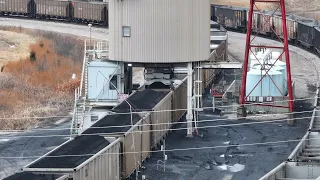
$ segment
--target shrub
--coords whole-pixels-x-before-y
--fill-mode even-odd
[[[72,109],[74,89],[80,85],[80,79],[71,79],[72,74],[76,74],[80,78],[83,55],[83,51],[80,53],[81,49],[83,50],[83,42],[72,38],[66,38],[64,42],[63,36],[59,35],[51,34],[52,40],[45,38],[40,38],[38,42],[30,46],[30,56],[19,61],[7,63],[0,76],[0,113],[1,117],[9,117],[0,124],[0,129],[24,129],[32,125],[39,123],[41,119],[8,119],[14,117],[50,116],[63,115],[68,110]],[[74,49],[81,46],[80,50]]]

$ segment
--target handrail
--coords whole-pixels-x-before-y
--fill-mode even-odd
[[[222,47],[225,47],[227,45],[227,41],[222,41],[222,43],[218,45],[218,47],[210,53],[210,55],[208,61],[210,62],[214,62],[218,61],[218,58],[223,57],[224,59],[223,55],[224,56],[226,50],[227,49]],[[217,53],[217,49],[218,50],[223,52],[220,54]]]
[[[81,90],[80,91],[80,87],[76,87],[78,88],[75,88],[75,94],[74,98],[75,96],[74,107],[72,120],[71,127],[70,131],[71,135],[75,133],[73,133],[74,129],[74,126],[76,114],[77,108],[77,100],[79,99]]]
[[[86,41],[85,39],[84,45],[85,47],[84,52],[84,56],[82,68],[81,80],[80,87],[80,96],[83,96],[83,92],[82,92],[84,80],[84,74],[86,63],[86,58],[87,60],[86,53]]]
[[[222,98],[226,98],[225,97],[227,93],[235,84],[236,80],[234,80],[224,93],[222,96]]]

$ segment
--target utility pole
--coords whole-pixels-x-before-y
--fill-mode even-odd
[[[89,29],[90,33],[90,38],[89,42],[90,46],[90,51],[91,49],[91,30],[92,24],[88,24]]]

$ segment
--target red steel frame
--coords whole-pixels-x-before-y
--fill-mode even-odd
[[[244,59],[243,72],[240,103],[243,108],[245,104],[250,104],[246,100],[247,98],[258,85],[262,80],[266,76],[270,76],[269,77],[276,87],[280,92],[285,100],[288,102],[288,106],[278,106],[270,104],[269,106],[277,107],[282,108],[289,108],[290,112],[293,112],[294,105],[293,96],[292,83],[290,65],[290,61],[288,43],[288,38],[286,20],[286,13],[284,0],[250,0],[250,7],[248,19],[247,35],[246,40],[245,58]],[[252,48],[258,48],[260,47],[264,48],[277,49],[284,49],[280,55],[277,59],[272,66],[278,61],[283,54],[285,54],[286,64],[287,83],[288,89],[288,98],[283,95],[283,93],[275,83],[268,73],[269,71],[267,69],[266,73],[255,86],[247,96],[246,93],[246,85],[247,81],[248,65],[250,51],[253,54]],[[265,23],[270,23],[270,20],[275,12],[280,8],[282,15],[283,41],[275,31],[271,25],[272,30],[282,44],[282,46],[269,46],[253,45],[253,41],[259,33],[258,31],[251,40],[252,28],[252,22],[254,7],[257,9],[266,21]],[[276,9],[271,16],[266,16],[262,14],[260,9],[256,5],[257,2],[262,3],[274,3],[279,5]],[[266,104],[256,104],[254,105],[266,106]],[[261,64],[257,57],[254,55],[257,60]]]

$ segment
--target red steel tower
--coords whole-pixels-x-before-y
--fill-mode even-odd
[[[245,104],[250,104],[247,100],[248,97],[259,84],[263,80],[264,76],[270,78],[274,85],[280,92],[283,98],[283,101],[286,101],[288,105],[281,106],[268,103],[254,103],[254,105],[267,106],[271,106],[281,108],[288,108],[291,113],[294,107],[293,96],[292,83],[290,67],[290,61],[288,45],[288,37],[286,21],[286,15],[285,4],[284,0],[250,0],[250,8],[248,16],[247,32],[245,54],[243,68],[242,86],[240,92],[240,110],[243,111],[239,113],[243,116],[246,116],[245,108]],[[262,62],[259,61],[253,50],[255,48],[277,49],[281,51],[280,55],[277,59],[270,67],[274,66],[277,61],[284,55],[286,64],[287,87],[288,91],[288,95],[286,97],[285,92],[281,92],[279,87],[268,73],[270,69],[265,71],[265,75],[261,77],[260,81],[255,85],[253,89],[246,89],[247,82],[248,64],[251,52],[258,61],[262,67]],[[264,30],[266,24],[270,24],[269,28],[272,33],[280,42],[278,46],[272,45],[259,45],[254,43],[254,40],[261,30]],[[282,23],[282,34],[277,34],[274,28],[271,24],[272,18],[276,12],[279,14],[279,10],[281,11]],[[257,6],[257,2],[258,4],[267,3],[273,3],[276,8],[271,15],[267,15]],[[264,17],[259,20],[263,19],[258,28],[254,29],[252,28],[258,24],[252,22],[255,20],[253,19],[254,15],[258,13],[261,18]],[[252,31],[255,30],[255,32]]]

